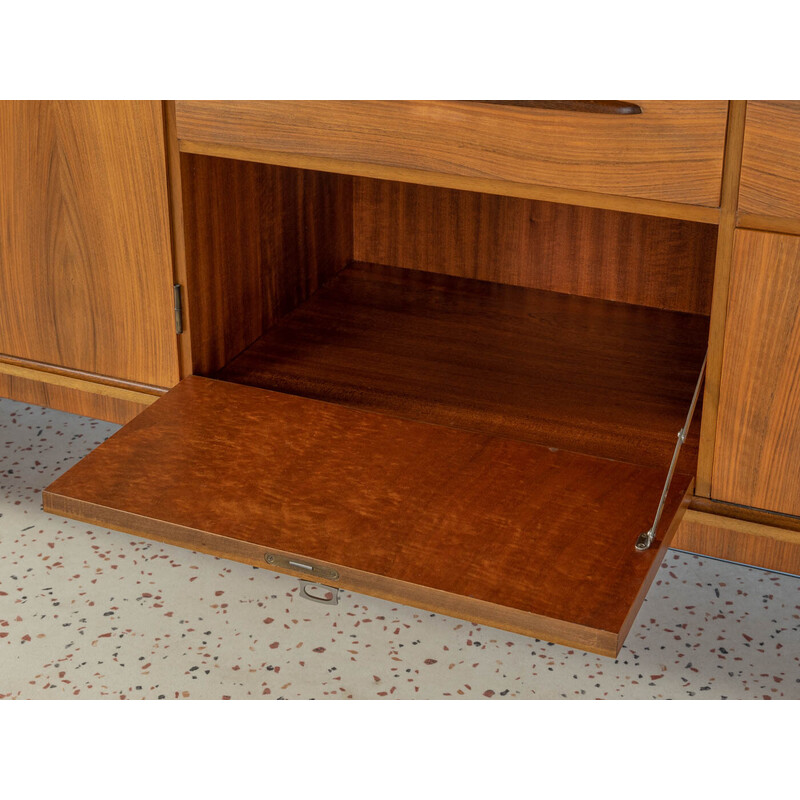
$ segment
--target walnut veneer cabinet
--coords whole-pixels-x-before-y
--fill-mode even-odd
[[[159,102],[0,102],[0,395],[124,423],[179,378],[172,309],[172,265],[162,110]]]
[[[293,575],[327,586],[349,588],[608,655],[617,654],[668,546],[792,572],[800,571],[800,110],[798,102],[688,101],[513,101],[189,102],[154,104],[3,104],[2,285],[9,294],[0,328],[0,392],[33,402],[56,403],[47,395],[24,394],[19,381],[72,391],[59,406],[116,420],[136,417],[44,492],[46,510]],[[86,396],[109,398],[122,406],[80,405]]]

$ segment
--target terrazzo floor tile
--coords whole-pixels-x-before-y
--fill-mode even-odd
[[[339,606],[321,606],[298,596],[298,582],[293,578],[45,514],[41,509],[41,489],[116,430],[115,425],[0,399],[0,698],[292,699],[299,698],[651,699],[800,698],[800,579],[672,551],[668,553],[617,661],[349,592],[342,592]]]

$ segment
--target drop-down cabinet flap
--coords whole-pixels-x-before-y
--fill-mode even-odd
[[[227,381],[194,376],[188,377],[58,479],[43,494],[45,510],[106,527],[301,577],[323,576],[326,583],[611,656],[617,654],[660,563],[687,500],[693,477],[678,470],[672,477],[651,547],[636,549],[637,538],[651,527],[666,482],[669,454],[661,467],[642,465],[473,430],[401,417]]]

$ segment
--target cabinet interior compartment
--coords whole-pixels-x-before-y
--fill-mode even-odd
[[[666,469],[689,404],[706,347],[717,227],[707,224],[187,154],[182,155],[182,174],[194,373],[390,415],[518,439],[577,452]],[[692,475],[696,466],[700,415],[697,411],[678,469]]]
[[[688,501],[698,450],[699,412],[684,445],[655,541],[645,552],[635,550],[635,540],[653,522],[678,432],[684,423],[706,349],[716,229],[704,224],[183,153],[181,170],[187,270],[186,301],[194,373],[56,481],[43,495],[46,510],[302,577],[303,570],[274,566],[298,562],[336,575],[336,585],[612,656],[620,650]]]

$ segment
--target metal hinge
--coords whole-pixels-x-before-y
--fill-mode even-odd
[[[182,288],[180,284],[174,284],[173,288],[174,296],[174,310],[176,334],[183,334],[183,313]]]

